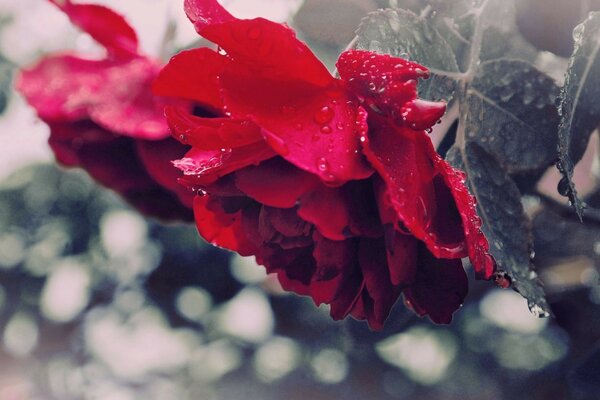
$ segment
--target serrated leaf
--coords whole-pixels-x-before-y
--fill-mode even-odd
[[[513,173],[532,171],[548,167],[556,158],[557,132],[559,117],[554,103],[559,93],[559,89],[552,79],[527,62],[515,60],[501,59],[482,63],[475,78],[469,87],[464,101],[461,105],[462,112],[467,114],[464,124],[466,140],[475,142],[495,157],[506,171]]]
[[[357,32],[357,48],[390,54],[399,57],[408,58],[425,66],[431,70],[432,74],[431,79],[423,80],[419,83],[419,93],[420,97],[431,100],[438,100],[442,99],[448,101],[453,97],[456,86],[454,75],[458,72],[458,66],[452,49],[427,18],[418,16],[410,11],[398,9],[389,9],[373,12],[364,18]]]
[[[530,261],[530,255],[532,244],[531,228],[520,200],[521,196],[517,187],[510,177],[504,172],[495,159],[476,143],[467,143],[463,149],[454,146],[449,152],[447,158],[451,164],[467,173],[470,190],[476,196],[478,204],[478,213],[482,221],[482,229],[490,245],[490,252],[496,261],[499,272],[505,272],[511,278],[514,289],[527,299],[531,311],[538,315],[549,315],[551,311],[546,301],[544,291]]]
[[[574,162],[580,160],[587,146],[590,135],[600,121],[600,103],[599,99],[600,75],[600,13],[591,13],[587,20],[575,28],[574,32],[575,46],[570,62],[562,92],[560,108],[561,118],[559,129],[559,162],[557,166],[563,175],[563,186],[567,187],[566,193],[569,197],[579,217],[582,218],[584,205],[578,197],[572,178]]]

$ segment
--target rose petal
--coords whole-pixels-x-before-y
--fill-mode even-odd
[[[256,254],[257,250],[251,240],[247,237],[243,222],[243,209],[252,206],[248,202],[241,198],[228,198],[208,195],[195,197],[193,206],[197,229],[201,236],[208,242],[214,245],[237,252],[243,256],[248,256]],[[228,209],[226,202],[230,199],[235,199],[245,206]]]
[[[138,138],[156,140],[165,138],[170,134],[161,108],[150,91],[150,83],[158,71],[158,66],[149,60],[140,57],[125,61],[104,60],[100,61],[87,60],[67,55],[46,58],[30,69],[23,69],[17,81],[17,87],[27,100],[36,110],[41,118],[47,121],[75,121],[89,117],[99,125],[108,130]]]
[[[387,199],[399,218],[415,237],[425,242],[437,258],[460,258],[467,255],[467,249],[461,216],[458,211],[447,184],[439,174],[438,166],[431,158],[435,151],[431,142],[424,132],[414,131],[405,127],[399,127],[386,118],[371,114],[369,118],[369,134],[362,136],[365,155],[382,178],[386,185]]]
[[[123,16],[104,6],[92,4],[74,4],[69,0],[50,0],[58,7],[67,14],[71,21],[95,40],[106,48],[110,55],[127,58],[138,54],[138,39],[134,30],[127,22]]]
[[[196,190],[200,189],[205,190],[207,185],[213,184],[217,179],[230,173],[253,164],[257,164],[276,155],[264,142],[258,142],[253,144],[233,149],[225,149],[217,151],[205,151],[194,149],[190,150],[182,159],[174,161],[173,164],[185,174],[185,181],[192,189]]]
[[[176,194],[184,205],[191,208],[193,199],[193,193],[183,186],[178,183],[181,173],[172,165],[172,161],[179,158],[184,155],[187,148],[171,138],[160,141],[152,141],[140,140],[136,141],[137,153],[143,165],[147,172],[155,181],[166,189]]]
[[[465,175],[459,170],[455,169],[438,155],[430,142],[427,142],[425,148],[431,159],[436,169],[439,173],[439,178],[444,182],[439,184],[449,189],[454,201],[447,200],[446,204],[455,204],[462,219],[462,223],[466,238],[468,250],[468,254],[478,279],[483,279],[487,280],[491,279],[496,269],[496,264],[493,258],[489,253],[489,243],[480,229],[481,221],[477,214],[474,196],[470,194],[465,182]],[[446,198],[451,197],[446,193]]]
[[[440,324],[447,324],[451,322],[453,312],[460,308],[468,292],[468,280],[460,260],[456,259],[452,260],[440,259],[431,254],[426,247],[421,245],[419,251],[419,260],[416,279],[414,284],[404,290],[405,302],[420,316],[428,315],[433,322]]]
[[[215,0],[184,0],[184,9],[186,14],[190,20],[195,26],[198,31],[207,25],[220,23],[236,19],[232,15]]]
[[[58,161],[69,166],[79,166],[86,170],[92,177],[103,185],[116,191],[135,207],[146,215],[165,220],[192,220],[191,210],[183,206],[173,193],[165,189],[149,176],[138,156],[135,141],[129,138],[116,136],[106,131],[89,121],[84,121],[76,123],[50,123],[51,131],[49,142],[50,146],[55,153]]]
[[[339,188],[330,188],[323,186],[301,197],[298,212],[300,217],[314,224],[322,235],[331,240],[343,240],[355,236],[362,236],[377,237],[382,235],[381,224],[377,216],[377,212],[373,206],[375,202],[372,197],[372,189],[368,181],[350,182]]]
[[[293,207],[302,195],[315,189],[319,184],[318,178],[297,168],[280,158],[277,157],[264,161],[257,166],[251,166],[238,170],[235,174],[235,178],[236,186],[243,192],[257,201],[263,204],[274,207],[286,208]]]
[[[170,59],[160,72],[153,84],[153,90],[156,95],[186,99],[195,101],[216,111],[221,111],[223,107],[217,79],[228,61],[225,57],[206,47],[181,51]]]
[[[386,247],[384,241],[380,239],[371,239],[361,238],[359,247],[358,256],[365,284],[363,291],[363,311],[370,327],[375,330],[379,330],[383,328],[383,324],[402,291],[401,287],[393,285],[391,281],[390,271],[387,265],[386,254]],[[369,298],[373,301],[364,301]]]

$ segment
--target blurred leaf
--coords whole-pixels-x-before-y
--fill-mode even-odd
[[[564,188],[562,192],[568,196],[581,220],[584,206],[579,198],[574,184],[572,180],[574,163],[580,160],[587,146],[590,135],[600,121],[600,103],[598,99],[598,88],[600,84],[600,13],[592,13],[586,21],[574,29],[575,48],[570,61],[566,77],[565,84],[561,93],[561,102],[559,110],[561,117],[561,122],[559,128],[559,161],[557,165],[563,176],[562,184]]]
[[[549,166],[556,159],[557,130],[559,117],[554,103],[559,91],[553,80],[525,61],[499,59],[482,63],[474,80],[467,90],[466,98],[461,107],[461,112],[466,113],[465,126],[466,140],[476,142],[489,153],[493,155],[507,172],[511,173],[535,170]]]
[[[420,81],[419,86],[420,97],[432,100],[438,100],[443,99],[448,101],[453,97],[456,86],[456,79],[455,75],[459,70],[453,50],[432,24],[430,18],[426,16],[419,16],[410,11],[399,9],[387,9],[370,13],[362,22],[357,32],[358,37],[357,48],[390,54],[399,57],[406,58],[421,64],[430,69],[432,75],[430,79]]]
[[[11,91],[12,75],[12,65],[4,57],[0,56],[0,114],[4,111],[8,103],[9,97]]]
[[[490,252],[496,261],[499,272],[506,272],[511,279],[514,289],[527,299],[531,311],[538,316],[546,316],[550,314],[550,309],[545,299],[544,291],[530,261],[530,254],[532,247],[532,240],[530,224],[525,214],[520,200],[521,196],[515,184],[511,179],[500,167],[496,160],[479,145],[473,142],[467,142],[464,148],[455,147],[448,152],[448,161],[468,174],[468,180],[471,191],[477,198],[478,204],[478,213],[482,221],[482,229],[490,245]]]

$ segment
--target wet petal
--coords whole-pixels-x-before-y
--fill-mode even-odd
[[[417,273],[415,283],[403,291],[407,305],[413,309],[420,316],[428,315],[433,322],[440,324],[447,324],[451,322],[453,313],[460,308],[468,292],[468,280],[460,260],[449,260],[436,258],[424,246],[420,246]]]
[[[206,185],[214,183],[216,180],[230,173],[248,166],[259,163],[275,156],[274,152],[262,142],[257,143],[233,149],[225,149],[214,151],[207,151],[192,149],[186,154],[184,158],[174,161],[173,164],[185,174],[185,180],[192,189],[196,190],[201,189]]]
[[[414,236],[425,242],[437,258],[460,258],[468,255],[463,224],[455,202],[450,194],[449,189],[431,157],[435,152],[429,138],[425,133],[398,126],[384,117],[369,115],[370,132],[363,137],[364,152],[385,183],[386,195],[380,203],[387,202],[396,212],[398,218]]]
[[[166,106],[165,113],[170,128],[174,136],[183,143],[188,144],[200,150],[219,150],[223,148],[234,148],[252,144],[263,140],[260,128],[251,121],[227,118],[210,118],[196,117],[183,108],[174,106]]]
[[[208,25],[221,23],[235,19],[230,13],[215,0],[184,0],[184,9],[186,14],[197,30],[199,30]]]
[[[316,188],[319,184],[318,178],[297,168],[280,158],[277,157],[264,161],[257,166],[250,166],[240,170],[235,173],[235,181],[238,188],[249,196],[261,203],[269,206],[285,208],[292,207],[296,204],[300,196]]]
[[[426,78],[430,75],[425,67],[412,62],[385,54],[377,54],[369,51],[357,50],[350,50],[341,54],[336,66],[341,77],[355,93],[366,99],[366,104],[378,112],[397,116],[400,120],[402,107],[408,102],[417,98],[416,87],[418,78]],[[439,117],[432,121],[435,123]]]
[[[104,6],[92,4],[74,4],[69,0],[51,0],[51,2],[58,6],[62,11],[66,13],[72,22],[106,48],[109,54],[119,57],[130,57],[137,54],[138,42],[137,36],[134,30],[127,22],[123,16]]]
[[[367,178],[372,172],[361,153],[356,122],[357,118],[356,107],[350,95],[339,88],[333,87],[328,91],[305,83],[291,80],[276,80],[271,77],[261,78],[245,68],[244,64],[237,64],[225,70],[220,80],[225,104],[232,117],[253,120],[265,130],[266,139],[276,152],[297,167],[317,175],[327,184],[331,186],[341,185],[349,180]]]
[[[221,111],[223,107],[218,82],[218,78],[228,60],[209,48],[198,48],[180,52],[171,58],[169,62],[161,70],[153,84],[153,90],[156,95],[186,99],[195,101],[216,111]]]

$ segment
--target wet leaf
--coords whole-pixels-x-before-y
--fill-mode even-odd
[[[474,80],[468,89],[465,101],[461,104],[462,112],[466,113],[465,130],[466,139],[477,143],[496,158],[507,172],[511,173],[538,170],[549,166],[556,158],[557,130],[559,118],[555,105],[555,100],[559,93],[559,89],[552,79],[528,63],[523,61],[500,59],[481,64]]]
[[[406,58],[419,63],[430,69],[432,76],[427,80],[422,80],[419,84],[419,96],[430,100],[449,100],[453,97],[456,86],[455,74],[459,71],[453,50],[432,24],[430,19],[425,16],[419,16],[410,11],[399,9],[388,9],[374,12],[364,18],[357,32],[358,37],[357,48],[390,54],[394,56]]]
[[[510,277],[514,289],[527,299],[531,312],[539,316],[548,316],[551,312],[546,300],[543,288],[533,268],[530,258],[532,247],[531,227],[520,200],[521,196],[514,182],[502,169],[495,159],[476,143],[468,141],[463,149],[455,147],[450,150],[447,158],[454,166],[463,170],[468,174],[468,181],[471,192],[477,197],[478,205],[478,213],[482,221],[482,229],[490,245],[490,252],[495,259],[500,273],[504,272]]]
[[[561,115],[561,122],[559,128],[559,162],[557,166],[568,182],[567,194],[579,217],[582,218],[584,206],[579,198],[572,179],[574,163],[580,160],[588,143],[590,135],[600,121],[600,103],[598,99],[598,88],[600,84],[600,13],[591,13],[588,19],[574,30],[575,47],[570,62],[561,96],[561,102],[559,110]]]

